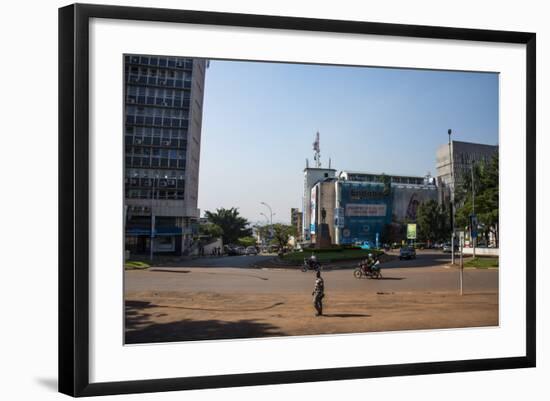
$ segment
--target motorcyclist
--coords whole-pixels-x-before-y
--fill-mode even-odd
[[[317,270],[319,266],[319,261],[318,263],[316,255],[311,255],[309,259],[308,260],[308,267],[309,265],[310,269],[314,269]]]
[[[365,273],[370,272],[371,268],[374,263],[374,261],[372,253],[369,253],[363,263],[363,268],[365,272]]]

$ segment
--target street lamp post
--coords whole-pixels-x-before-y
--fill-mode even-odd
[[[260,203],[268,208],[270,212],[270,224],[272,227],[273,223],[272,219],[273,215],[272,209],[267,203],[263,202],[260,202]]]
[[[453,169],[453,165],[451,138],[452,130],[448,128],[448,136],[449,158],[450,180],[450,205],[451,239],[451,262],[454,266],[455,261],[454,246],[454,238],[455,234],[454,223],[454,192]]]
[[[270,237],[270,241],[272,237],[273,239],[273,216],[274,214],[270,205],[269,205],[265,202],[260,202],[260,203],[268,208],[270,213],[270,231],[269,229]]]

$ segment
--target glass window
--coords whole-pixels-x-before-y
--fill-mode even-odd
[[[145,65],[149,64],[149,58],[147,57],[141,57],[140,60],[141,64],[147,64]]]
[[[151,57],[150,60],[150,65],[155,66],[159,65],[158,64],[158,58],[154,57]]]

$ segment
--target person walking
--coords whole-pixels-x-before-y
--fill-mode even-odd
[[[316,311],[316,316],[321,316],[323,307],[322,302],[324,295],[324,281],[321,276],[321,272],[317,270],[316,275],[315,286],[313,292],[312,291],[314,307]]]

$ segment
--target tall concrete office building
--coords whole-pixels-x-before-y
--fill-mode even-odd
[[[477,163],[488,163],[495,154],[498,153],[499,146],[457,141],[451,141],[450,148],[448,143],[439,146],[436,152],[437,184],[440,191],[440,202],[448,202],[450,198],[450,192],[459,188],[465,175],[471,174],[471,167]]]
[[[311,168],[307,166],[304,170],[304,181],[302,215],[303,222],[302,223],[302,239],[306,241],[311,241],[311,234],[315,234],[317,221],[315,213],[317,196],[315,190],[313,189],[317,183],[329,179],[334,179],[336,176],[336,170],[331,168],[323,168],[319,167]]]
[[[124,130],[125,150],[125,197],[124,204],[126,249],[138,253],[149,253],[153,242],[153,252],[164,252],[183,254],[188,250],[192,234],[197,228],[199,213],[197,206],[198,183],[205,74],[208,60],[176,57],[137,55],[125,55],[124,63],[125,73],[125,126]]]

